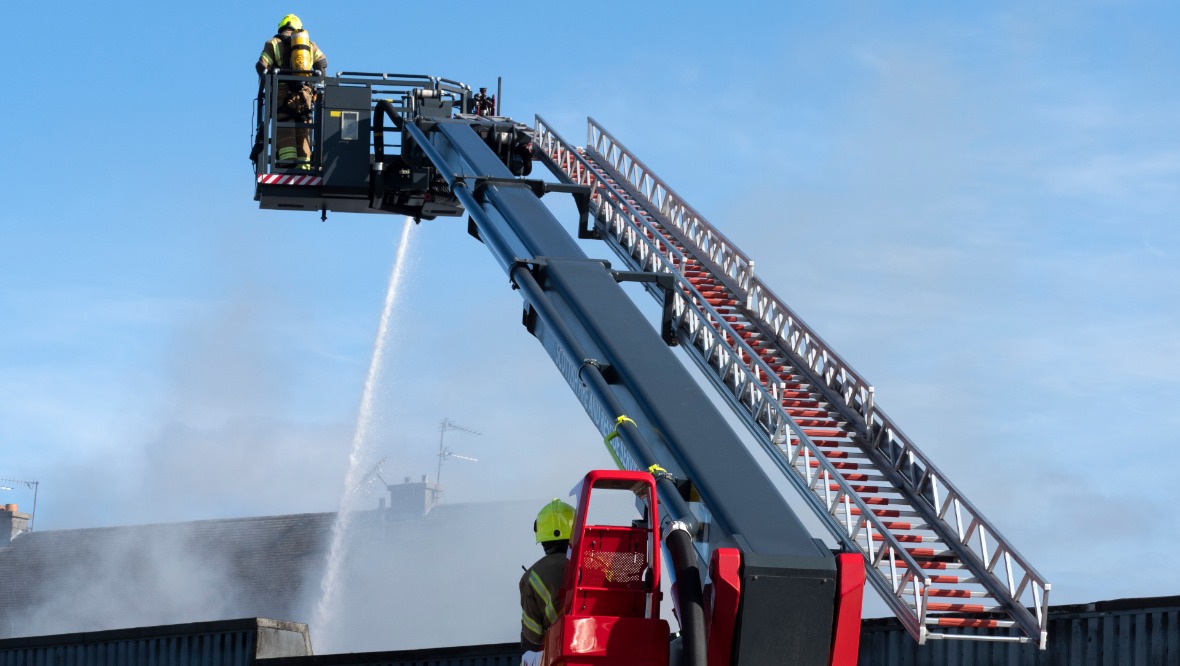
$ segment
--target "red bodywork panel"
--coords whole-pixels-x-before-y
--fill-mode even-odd
[[[830,662],[831,666],[856,666],[858,658],[859,639],[861,630],[861,618],[864,586],[866,581],[864,559],[860,553],[841,553],[837,556],[837,578],[838,594],[833,632],[833,642]]]
[[[549,663],[570,666],[638,666],[667,665],[669,661],[669,629],[667,621],[628,617],[602,616],[580,617],[563,616],[546,632],[544,651]]]
[[[709,606],[706,610],[707,652],[707,666],[728,666],[732,663],[733,641],[740,605],[741,583],[741,552],[733,547],[714,550],[710,564],[710,582],[706,600]]]

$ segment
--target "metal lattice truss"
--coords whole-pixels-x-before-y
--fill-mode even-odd
[[[800,491],[836,538],[864,555],[869,580],[918,642],[943,637],[1045,643],[1049,585],[875,404],[874,388],[847,364],[754,274],[754,263],[591,118],[586,149],[573,147],[537,116],[535,143],[552,168],[573,183],[592,186],[591,205],[599,232],[633,269],[673,274],[677,279],[673,307],[680,341],[753,429],[781,471]]]

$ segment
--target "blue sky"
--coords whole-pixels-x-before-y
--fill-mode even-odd
[[[193,12],[167,3],[126,2],[104,7],[66,2],[6,5],[7,103],[0,106],[6,158],[0,164],[0,476],[39,479],[38,528],[47,529],[335,509],[401,218],[300,215],[256,210],[249,163],[253,61],[283,13],[297,12],[330,60],[330,70],[432,73],[491,88],[504,76],[504,111],[528,123],[537,112],[579,144],[592,115],[756,260],[757,272],[877,388],[878,402],[1051,581],[1058,603],[1178,592],[1180,575],[1169,563],[1180,542],[1174,517],[1180,394],[1180,229],[1180,53],[1175,46],[1180,9],[1168,3],[748,3],[741,11],[703,3],[509,3],[208,3]],[[371,457],[386,457],[387,478],[432,474],[443,417],[485,433],[448,435],[448,446],[481,462],[449,461],[443,473],[451,501],[562,496],[586,468],[610,465],[593,429],[537,344],[519,326],[519,301],[461,221],[443,219],[413,229],[409,275],[394,323],[392,364],[377,398],[381,413]],[[6,491],[4,501],[31,502],[18,491]]]

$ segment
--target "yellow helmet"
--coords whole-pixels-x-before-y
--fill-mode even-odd
[[[292,14],[288,14],[282,18],[278,26],[277,30],[280,31],[286,27],[290,27],[295,30],[302,30],[302,24],[298,16]]]
[[[571,536],[575,512],[573,507],[565,502],[558,499],[553,499],[540,510],[534,523],[534,528],[537,543],[562,540],[569,540]]]

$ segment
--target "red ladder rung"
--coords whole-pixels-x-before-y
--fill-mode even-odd
[[[938,626],[953,627],[988,628],[998,628],[1000,623],[996,620],[971,618],[958,618],[940,617],[935,624]]]
[[[872,513],[879,517],[900,517],[900,511],[895,509],[873,509]],[[861,509],[858,507],[851,507],[851,515],[861,515]]]
[[[985,613],[987,609],[981,604],[941,603],[943,602],[929,602],[926,608],[930,611],[943,611],[973,613]]]
[[[923,542],[926,538],[920,535],[904,534],[898,534],[893,536],[898,542],[905,543]],[[884,535],[874,533],[872,538],[876,541],[884,541],[885,539]]]
[[[874,493],[879,492],[879,486],[859,485],[851,485],[850,487],[853,492],[860,493]],[[833,483],[829,485],[829,490],[834,491],[840,490],[840,485]]]
[[[934,588],[928,588],[928,595],[935,597],[968,598],[973,596],[972,590],[958,589]]]
[[[831,465],[837,469],[859,469],[859,463],[847,462],[832,462]],[[820,466],[820,461],[816,460],[811,460],[809,463],[809,467],[816,468]],[[846,473],[845,478],[853,477],[859,475],[847,475]],[[860,479],[850,479],[853,480],[862,480]],[[867,475],[865,475],[867,481]]]

